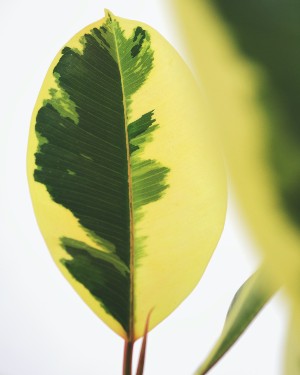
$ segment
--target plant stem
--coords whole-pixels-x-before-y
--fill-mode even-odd
[[[132,375],[132,359],[134,342],[130,341],[125,341],[124,349],[123,366],[123,375]]]

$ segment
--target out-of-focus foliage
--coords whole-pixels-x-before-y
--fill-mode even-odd
[[[290,323],[288,334],[286,353],[285,374],[290,375],[300,375],[300,321],[299,316],[295,312],[298,310],[294,309],[293,312]]]
[[[203,363],[198,369],[196,373],[198,375],[205,375],[230,348],[247,328],[276,291],[276,287],[268,282],[265,270],[266,265],[264,264],[243,284],[235,295],[232,302],[227,315],[223,330],[217,342]]]
[[[276,283],[284,285],[293,306],[294,327],[297,319],[300,325],[300,68],[300,24],[299,20],[300,2],[296,0],[253,0],[249,1],[231,0],[176,0],[171,3],[176,12],[176,17],[200,82],[209,99],[217,130],[220,136],[233,184],[246,220],[267,262],[270,279]],[[291,340],[295,344],[297,340]]]
[[[298,125],[300,106],[297,106],[300,94],[300,51],[300,23],[294,22],[300,10],[300,3],[293,1],[259,1],[243,2],[233,1],[177,0],[177,4],[182,33],[186,38],[197,72],[211,103],[211,109],[224,146],[225,154],[236,192],[248,222],[270,266],[269,271],[274,278],[285,285],[290,296],[300,304],[300,235],[299,224],[300,208],[298,209],[300,198],[299,178],[300,158],[300,129]]]

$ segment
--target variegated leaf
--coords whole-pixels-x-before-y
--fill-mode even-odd
[[[105,18],[87,27],[72,38],[57,55],[47,74],[33,113],[28,152],[28,177],[35,211],[42,233],[56,263],[66,278],[89,306],[116,332],[127,340],[133,341],[143,335],[148,314],[152,309],[149,330],[155,326],[176,308],[197,284],[215,248],[223,226],[226,203],[226,193],[224,173],[218,154],[213,146],[203,100],[188,69],[176,52],[160,34],[145,24],[116,17],[107,11]]]

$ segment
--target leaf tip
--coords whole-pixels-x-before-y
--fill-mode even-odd
[[[114,16],[112,12],[106,8],[104,9],[105,17],[105,18],[109,19],[111,21],[113,16]]]

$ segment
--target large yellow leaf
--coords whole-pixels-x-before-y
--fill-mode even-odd
[[[226,193],[224,172],[219,156],[214,147],[204,103],[189,71],[177,53],[160,34],[147,25],[113,16],[108,11],[106,17],[82,30],[70,40],[54,59],[45,79],[33,113],[28,150],[28,177],[34,208],[40,228],[57,266],[86,303],[117,333],[131,342],[142,336],[148,315],[151,310],[150,330],[175,309],[197,284],[212,254],[222,230],[226,206]]]

